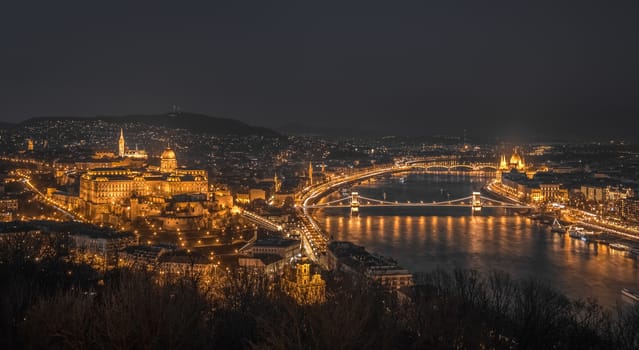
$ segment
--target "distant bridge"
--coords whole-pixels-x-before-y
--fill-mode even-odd
[[[406,201],[408,202],[390,201],[377,199],[361,196],[356,192],[352,192],[350,196],[327,202],[304,206],[308,209],[333,208],[346,208],[350,207],[352,215],[358,215],[359,208],[366,207],[468,207],[474,212],[480,211],[483,208],[498,208],[521,209],[530,209],[530,206],[514,203],[506,202],[483,196],[478,192],[474,192],[469,196],[452,200],[428,202],[420,201],[416,202]]]
[[[476,172],[483,171],[496,171],[499,169],[498,164],[491,162],[466,162],[455,159],[444,159],[432,157],[427,157],[423,158],[414,158],[404,161],[403,164],[412,168],[420,168],[426,171],[472,171]]]

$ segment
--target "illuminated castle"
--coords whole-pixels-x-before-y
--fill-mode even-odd
[[[208,194],[208,175],[206,170],[179,168],[175,152],[168,147],[161,154],[159,167],[130,168],[120,167],[96,168],[89,170],[80,177],[79,208],[88,218],[98,221],[105,220],[106,216],[119,212],[128,207],[128,203],[132,198],[147,197],[153,197],[155,201],[162,198],[167,199],[179,194]],[[124,139],[120,133],[119,148],[120,154],[124,147]]]

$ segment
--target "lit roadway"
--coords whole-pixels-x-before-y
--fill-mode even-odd
[[[639,231],[628,226],[624,226],[610,222],[604,219],[600,219],[593,214],[579,209],[572,208],[568,208],[566,214],[574,220],[580,225],[593,229],[615,234],[627,238],[637,241],[639,238]]]
[[[598,218],[595,214],[579,209],[571,207],[562,208],[562,214],[568,217],[569,221],[573,221],[578,224],[589,228],[614,234],[635,240],[639,240],[639,230],[638,228],[627,225],[618,224],[607,220]],[[512,198],[508,193],[504,193],[498,186],[495,186],[495,182],[493,181],[486,186],[489,191],[494,192],[511,200],[518,202],[518,199]]]
[[[261,216],[247,210],[238,208],[240,215],[246,218],[252,222],[269,230],[276,231],[282,231],[283,229],[282,225],[273,222]]]
[[[38,189],[32,184],[29,177],[24,174],[18,173],[18,175],[22,177],[22,182],[32,191],[36,194],[36,199],[41,199],[43,203],[44,203],[52,207],[73,219],[73,220],[80,221],[84,222],[86,220],[83,217],[68,210],[64,208],[59,205],[54,201],[49,198]]]
[[[30,176],[28,174],[24,174],[20,172],[15,173],[22,178],[22,182],[32,191],[37,194],[36,199],[41,199],[43,203],[44,203],[52,207],[73,219],[77,221],[85,222],[86,220],[80,215],[72,212],[57,204],[56,202],[49,198],[33,185],[31,182]],[[53,169],[51,166],[43,161],[41,161],[34,159],[14,157],[4,156],[0,156],[0,160],[21,164],[26,164],[35,165],[46,168]]]
[[[408,171],[414,168],[410,166],[389,166],[385,167],[369,169],[355,174],[337,177],[326,182],[310,186],[304,189],[300,194],[302,211],[304,218],[304,227],[302,241],[306,252],[311,259],[317,262],[323,262],[319,259],[326,253],[326,246],[329,239],[323,232],[308,210],[314,203],[327,193],[336,190],[349,184],[388,173]]]

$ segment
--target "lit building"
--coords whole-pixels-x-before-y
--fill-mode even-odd
[[[499,170],[504,171],[509,171],[515,169],[521,172],[525,171],[526,167],[525,161],[521,155],[520,155],[517,147],[515,147],[509,161],[507,162],[506,156],[502,155],[501,157]]]
[[[582,185],[580,189],[586,201],[599,203],[613,201],[618,201],[634,197],[635,194],[632,188],[621,185],[614,185],[614,186],[603,183],[598,183],[596,184],[588,184]]]
[[[173,277],[186,276],[201,277],[203,282],[211,278],[214,274],[214,266],[211,260],[207,257],[195,252],[180,250],[166,252],[158,256],[157,262],[159,267],[160,274],[169,278]]]
[[[532,180],[525,174],[514,169],[509,172],[502,175],[501,182],[498,187],[502,195],[521,201],[531,203],[539,203],[547,201],[556,202],[567,202],[569,198],[568,190],[564,188],[562,184],[553,180],[544,179],[543,175],[548,173],[538,173]]]
[[[144,150],[139,150],[137,146],[133,149],[127,149],[125,140],[124,138],[123,129],[121,129],[118,141],[117,153],[110,150],[99,150],[95,151],[92,157],[95,160],[99,160],[105,164],[111,164],[111,166],[123,166],[143,164],[148,158],[148,153]],[[76,166],[81,169],[87,169],[99,167],[98,162],[88,162],[81,162],[80,166],[76,161]]]
[[[99,269],[106,269],[117,266],[119,251],[130,245],[137,244],[137,239],[134,235],[130,233],[110,232],[105,230],[88,229],[78,233],[72,233],[69,235],[71,248],[71,252],[77,262],[86,263],[91,265]]]
[[[161,223],[163,229],[172,230],[193,230],[203,226],[204,222],[202,221],[203,217],[209,211],[204,207],[208,197],[204,194],[196,194],[188,195],[185,194],[173,196],[163,211],[157,215]],[[133,209],[133,205],[130,207]]]
[[[266,191],[262,189],[255,189],[251,188],[250,190],[249,188],[249,201],[252,202],[256,200],[266,200]]]
[[[282,280],[282,285],[283,291],[296,300],[297,303],[302,304],[316,304],[325,302],[326,298],[326,284],[319,273],[311,273],[311,266],[309,262],[305,260],[303,260],[285,271]]]
[[[125,248],[121,251],[118,257],[118,266],[151,271],[157,267],[159,257],[166,252],[175,250],[169,247],[161,246],[137,245],[133,245]]]
[[[89,170],[80,177],[79,208],[88,218],[98,221],[103,221],[103,215],[116,212],[117,208],[130,207],[126,204],[132,197],[150,196],[168,198],[181,194],[208,194],[208,176],[206,170],[178,168],[175,152],[168,147],[161,155],[159,171],[153,170],[149,167],[137,169],[119,167],[97,168]],[[121,153],[123,150],[123,137],[121,133],[119,144]]]
[[[412,285],[412,275],[409,271],[394,264],[389,264],[387,265],[377,265],[369,266],[365,273],[367,277],[384,287],[391,290],[399,289],[403,287]]]
[[[41,258],[56,255],[59,248],[68,248],[71,258],[78,263],[87,263],[98,269],[106,269],[117,266],[119,256],[124,248],[137,243],[137,237],[131,232],[117,232],[113,230],[75,222],[61,222],[32,220],[27,222],[14,222],[0,225],[0,250],[3,244],[19,243],[25,252],[30,252],[31,258]]]
[[[238,258],[238,266],[255,271],[268,274],[273,275],[283,270],[288,260],[278,255],[270,254],[259,254],[261,255],[246,256],[242,256]]]
[[[177,159],[174,151],[167,146],[161,155],[160,166],[160,171],[163,173],[171,173],[177,169]]]
[[[631,198],[626,198],[621,201],[621,215],[623,219],[635,222],[639,222],[639,198],[635,197]]]
[[[635,196],[635,192],[631,187],[617,186],[609,186],[606,188],[607,198],[610,201],[617,201],[626,199],[631,198]]]
[[[256,240],[251,246],[246,249],[246,253],[253,256],[256,255],[270,254],[279,256],[285,258],[292,258],[301,252],[301,245],[299,240],[276,238],[265,238]]]
[[[412,274],[407,270],[398,265],[395,261],[389,258],[370,254],[365,248],[346,241],[334,241],[328,244],[327,259],[328,265],[330,269],[341,271],[352,275],[365,277],[380,284],[383,288],[394,290],[413,285]]]
[[[581,193],[583,194],[586,201],[600,203],[606,201],[606,193],[605,186],[599,185],[581,185]]]
[[[120,136],[118,142],[118,156],[122,158],[144,159],[148,159],[148,153],[144,150],[139,150],[136,145],[136,149],[126,149],[125,141],[123,133],[123,129],[121,129]]]
[[[248,193],[236,193],[235,200],[236,203],[241,204],[246,204],[250,203],[250,194]]]
[[[208,179],[205,170],[179,170],[174,173],[169,174],[118,168],[107,168],[105,169],[93,169],[82,175],[80,179],[80,204],[86,212],[87,217],[94,218],[100,214],[105,214],[111,212],[109,206],[120,205],[126,200],[135,196],[152,196],[169,197],[180,194],[189,194],[208,193]]]
[[[557,202],[568,202],[569,198],[568,190],[563,188],[561,184],[555,183],[540,183],[539,186],[541,194],[541,199],[546,201]]]
[[[18,209],[18,201],[17,199],[9,198],[0,198],[0,212],[4,212],[17,211]]]

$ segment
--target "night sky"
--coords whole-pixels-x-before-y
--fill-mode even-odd
[[[411,135],[442,133],[460,133],[531,136],[538,135],[631,136],[638,133],[631,126],[639,116],[639,2],[635,1],[360,1],[228,1],[165,4],[161,2],[66,1],[13,1],[0,7],[0,120],[14,122],[36,116],[51,115],[86,116],[168,112],[174,103],[184,110],[238,119],[252,124],[277,127],[290,123],[335,128],[351,128],[362,126],[369,130]]]

